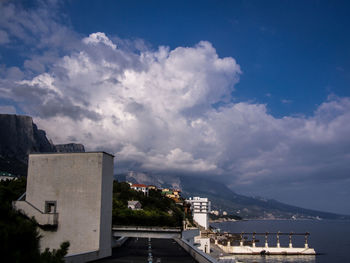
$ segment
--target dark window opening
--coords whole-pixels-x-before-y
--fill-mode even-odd
[[[45,213],[56,213],[56,201],[45,201]]]

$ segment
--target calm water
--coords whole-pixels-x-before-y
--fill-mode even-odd
[[[311,263],[350,263],[350,221],[312,220],[253,220],[249,221],[228,222],[218,223],[211,223],[212,226],[219,228],[223,231],[238,233],[242,232],[290,232],[301,233],[310,232],[310,236],[308,242],[310,247],[314,248],[318,255],[314,256],[246,256],[235,255],[236,259],[245,263],[282,263],[286,262]],[[293,239],[293,247],[303,247],[304,243],[304,236],[295,236]],[[280,237],[281,246],[288,246],[288,236]],[[276,238],[272,236],[269,240],[269,246],[276,246]],[[264,236],[259,236],[260,241],[256,246],[264,246]]]

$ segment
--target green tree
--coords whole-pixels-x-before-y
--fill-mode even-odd
[[[161,192],[154,190],[150,190],[148,196],[146,196],[141,192],[131,189],[128,183],[115,181],[113,185],[113,224],[118,225],[154,226],[164,226],[177,227],[182,226],[182,221],[184,217],[184,213],[182,207],[175,204],[173,200],[162,195]],[[127,208],[127,202],[131,200],[138,200],[142,205],[142,210],[132,210]]]
[[[26,184],[26,178],[20,178],[15,180],[6,180],[0,182],[0,253],[2,258],[2,262],[12,262],[17,263],[26,262],[53,263],[64,262],[63,258],[67,253],[69,246],[69,242],[62,243],[60,249],[50,251],[47,249],[40,255],[40,236],[38,230],[38,225],[34,219],[30,219],[18,212],[12,209],[12,201],[16,200],[25,192]]]
[[[64,257],[68,252],[69,245],[70,245],[68,241],[65,242],[64,242],[60,245],[60,249],[49,251],[49,250],[47,247],[44,252],[41,253],[40,258],[40,262],[43,263],[64,263]]]

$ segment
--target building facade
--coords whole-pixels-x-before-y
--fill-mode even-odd
[[[143,194],[147,196],[148,196],[149,192],[149,190],[147,186],[148,185],[140,184],[132,184],[130,187],[131,189],[145,193]]]
[[[141,210],[142,208],[142,206],[140,202],[138,201],[128,201],[128,208],[132,210]]]
[[[165,188],[163,189],[162,190],[162,194],[169,198],[173,199],[175,202],[179,202],[181,197],[181,192],[180,190]]]
[[[189,199],[185,201],[191,204],[191,209],[193,217],[193,218],[198,224],[206,229],[210,228],[209,227],[209,222],[208,215],[210,211],[211,207],[211,204],[208,198],[194,197]]]
[[[24,201],[16,201],[13,206],[30,217],[34,216],[38,223],[42,226],[39,230],[42,236],[40,246],[43,251],[45,248],[58,249],[63,241],[70,241],[70,247],[65,262],[84,262],[106,257],[111,255],[112,216],[113,156],[103,152],[65,153],[33,154],[29,155],[26,197]],[[46,230],[48,225],[51,230]]]

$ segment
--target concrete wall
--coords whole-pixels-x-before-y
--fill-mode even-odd
[[[187,241],[183,239],[174,239],[178,244],[194,258],[197,262],[202,263],[218,263],[218,261],[210,256],[206,254],[193,245],[191,244]]]
[[[103,154],[102,175],[102,187],[100,218],[100,257],[108,256],[112,253],[111,249],[112,233],[112,210],[113,188],[113,171],[114,169],[113,158],[111,155]]]
[[[206,213],[198,213],[194,212],[193,215],[193,220],[195,220],[198,224],[206,229],[208,229],[209,225],[208,218],[208,214]]]
[[[56,211],[58,214],[58,224],[57,231],[44,231],[40,228],[42,250],[47,247],[51,249],[57,249],[63,241],[69,241],[70,244],[68,256],[97,251],[96,257],[100,258],[111,254],[112,185],[113,183],[113,156],[102,152],[96,152],[92,153],[73,153],[33,154],[29,156],[29,162],[27,188],[26,201],[30,203],[41,211],[45,211],[45,201],[57,201]]]
[[[194,243],[199,245],[198,248],[202,251],[208,254],[210,254],[210,248],[211,250],[210,242],[210,238],[203,238],[200,236],[196,236],[194,239]]]
[[[14,201],[13,203],[13,207],[17,210],[30,216],[31,217],[35,217],[36,222],[40,225],[45,226],[56,226],[58,223],[58,214],[56,213],[44,213],[26,201]]]
[[[199,236],[200,234],[200,230],[197,228],[193,228],[191,229],[187,229],[182,231],[182,239],[186,240],[187,241],[192,244],[194,243],[194,240],[195,236]]]

